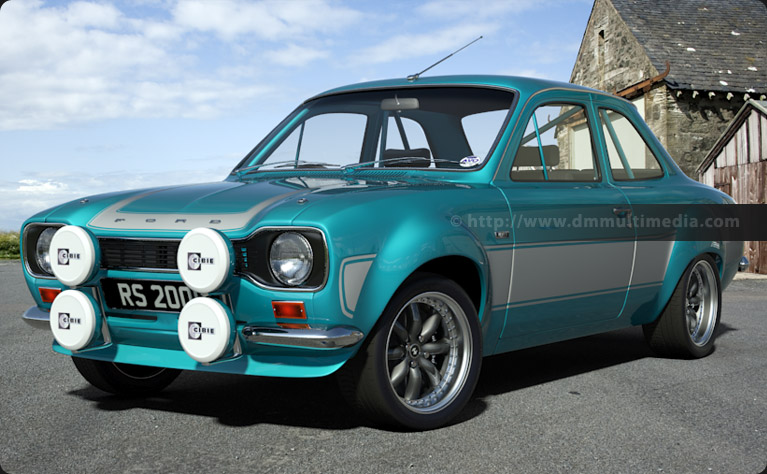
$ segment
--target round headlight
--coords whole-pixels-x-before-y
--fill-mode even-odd
[[[39,234],[37,241],[35,255],[37,264],[39,268],[49,274],[53,274],[50,259],[50,249],[51,241],[58,228],[54,227],[48,227]]]
[[[313,262],[313,254],[312,249],[308,241],[303,235],[293,232],[286,232],[277,237],[272,244],[270,252],[270,265],[272,272],[277,279],[284,284],[290,286],[296,286],[300,285],[306,281],[311,273]]]

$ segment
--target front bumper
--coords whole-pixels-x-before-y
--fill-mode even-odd
[[[245,326],[240,333],[247,341],[259,344],[296,348],[319,349],[339,349],[353,346],[363,339],[364,334],[356,328],[349,326],[337,326],[325,328],[290,329],[258,326]],[[38,329],[50,329],[50,314],[36,306],[32,306],[23,313],[22,318],[26,323]]]
[[[290,329],[266,327],[246,326],[241,332],[248,341],[263,344],[300,348],[323,349],[335,349],[353,346],[363,339],[364,334],[356,328],[348,326],[338,326],[325,329]]]
[[[42,310],[36,306],[32,306],[25,311],[22,315],[22,319],[28,324],[33,327],[37,329],[46,329],[50,330],[50,322],[49,324],[50,315],[48,311]]]

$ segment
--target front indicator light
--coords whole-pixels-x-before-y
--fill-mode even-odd
[[[63,290],[56,288],[49,288],[41,287],[39,289],[39,293],[43,302],[46,303],[52,303],[55,299]]]
[[[281,328],[286,329],[311,329],[311,328],[308,324],[296,323],[279,323],[278,321],[277,325]]]
[[[277,301],[273,301],[272,306],[275,318],[305,319],[307,319],[304,304],[303,302]]]

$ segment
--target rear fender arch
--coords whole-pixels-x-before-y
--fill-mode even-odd
[[[706,254],[710,255],[716,263],[720,278],[722,280],[727,270],[725,251],[721,242],[701,241],[676,241],[674,245],[670,256],[663,282],[651,310],[646,312],[639,321],[634,321],[635,324],[645,324],[655,321],[666,307],[674,291],[689,265],[696,257]]]

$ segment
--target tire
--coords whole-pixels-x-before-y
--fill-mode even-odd
[[[713,352],[715,335],[721,312],[721,284],[716,264],[710,256],[703,255],[696,258],[688,267],[680,280],[663,312],[654,322],[642,326],[645,338],[652,350],[658,355],[679,358],[702,358]]]
[[[72,357],[75,366],[82,376],[93,386],[103,391],[114,394],[126,396],[146,396],[159,392],[170,384],[180,374],[179,370],[94,360],[77,357]]]
[[[480,373],[482,352],[480,330],[475,308],[465,291],[453,281],[431,274],[418,274],[405,283],[388,304],[375,328],[357,355],[339,373],[340,387],[347,400],[365,416],[378,424],[402,429],[423,430],[433,429],[447,424],[461,412],[474,391]]]

